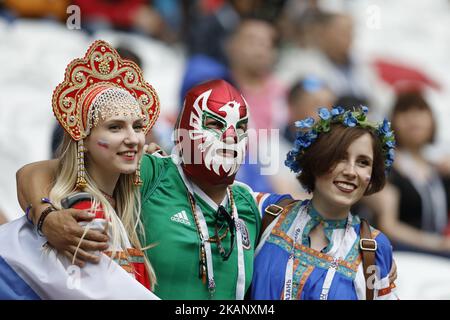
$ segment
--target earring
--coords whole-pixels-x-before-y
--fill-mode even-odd
[[[141,160],[139,160],[137,169],[136,169],[133,183],[134,183],[135,186],[141,186],[143,185],[143,181],[141,179],[140,170]]]
[[[84,149],[83,139],[82,139],[78,141],[77,146],[77,177],[76,188],[80,190],[83,190],[87,185],[87,183],[85,179],[85,174],[84,157],[85,147]]]

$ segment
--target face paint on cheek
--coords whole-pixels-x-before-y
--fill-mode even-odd
[[[109,148],[109,142],[105,140],[99,139],[97,143],[100,147],[107,149]]]
[[[364,177],[364,181],[367,183],[370,182],[371,178],[371,175],[367,175]]]

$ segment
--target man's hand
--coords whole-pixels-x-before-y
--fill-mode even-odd
[[[152,143],[149,144],[144,146],[144,153],[150,154],[157,153],[161,154],[163,156],[167,156],[167,153],[163,150],[161,148],[158,144],[152,142]]]
[[[43,225],[42,230],[43,234],[47,237],[49,244],[57,250],[61,254],[72,260],[77,249],[77,252],[74,262],[78,267],[83,267],[86,262],[98,263],[101,259],[88,251],[105,251],[108,247],[108,236],[100,231],[94,230],[89,230],[81,241],[85,229],[78,225],[78,221],[90,221],[96,216],[88,211],[73,209],[66,209],[52,212],[48,215]],[[78,249],[77,248],[80,242],[81,243]]]

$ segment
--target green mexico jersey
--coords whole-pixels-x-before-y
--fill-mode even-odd
[[[145,251],[156,273],[157,281],[154,292],[162,299],[210,299],[210,294],[207,287],[199,276],[200,246],[199,236],[191,207],[187,190],[177,167],[170,157],[158,157],[147,155],[142,158],[141,176],[144,183],[141,190],[142,194],[142,210],[141,215],[145,230],[146,244],[155,246]],[[232,191],[239,218],[245,227],[242,233],[242,238],[245,267],[245,290],[250,286],[253,270],[253,258],[260,227],[260,215],[252,195],[246,188],[238,185],[232,185]],[[216,243],[212,242],[211,247],[213,259],[213,267],[216,289],[212,299],[225,299],[232,300],[236,299],[236,290],[238,275],[238,252],[236,243],[233,251],[227,261],[223,261]],[[213,238],[215,234],[216,218],[215,211],[200,194],[195,194],[195,201],[200,206],[208,226],[209,236]],[[219,234],[226,235],[222,240],[223,247],[228,252],[230,245],[231,232],[225,233],[226,223]],[[231,212],[229,204],[227,210]]]

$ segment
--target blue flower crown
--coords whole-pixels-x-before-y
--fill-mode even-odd
[[[295,127],[301,130],[297,131],[293,149],[288,153],[284,164],[296,173],[300,173],[302,169],[297,161],[316,140],[321,133],[330,131],[331,124],[340,123],[348,127],[354,127],[359,126],[363,128],[368,128],[373,129],[379,138],[382,145],[383,153],[385,160],[386,175],[392,166],[394,160],[395,138],[393,132],[390,127],[390,123],[386,118],[379,124],[369,122],[367,119],[368,108],[364,106],[357,107],[353,110],[345,110],[340,106],[331,108],[331,111],[323,107],[318,109],[318,114],[320,119],[316,124],[314,119],[310,117],[300,121],[295,121]]]

